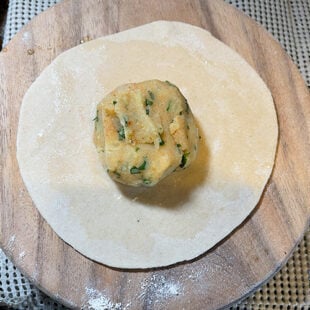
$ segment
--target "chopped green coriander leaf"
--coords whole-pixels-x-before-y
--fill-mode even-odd
[[[179,115],[182,115],[183,113],[183,111],[181,111],[180,110]]]
[[[164,141],[161,136],[162,135],[159,135],[160,139],[159,145],[162,146],[166,143]]]
[[[146,166],[146,162],[147,163],[145,159],[142,164],[138,167],[134,166],[130,169],[130,173],[133,174],[137,174],[141,173],[142,170],[145,170]]]
[[[185,99],[186,109],[187,114],[189,111],[189,105],[187,99]]]
[[[145,170],[146,166],[146,162],[147,163],[145,159],[144,162],[137,168],[140,170]]]
[[[99,112],[97,109],[96,112],[96,117],[92,120],[96,122],[99,120],[98,114]]]
[[[117,103],[118,102],[114,100],[113,103],[113,105],[116,105]]]
[[[124,140],[125,138],[125,131],[123,126],[121,126],[118,131],[118,136],[120,141]]]
[[[174,84],[167,80],[165,81],[169,86],[176,87]]]
[[[179,148],[181,147],[181,144],[179,144],[175,145]]]
[[[155,98],[154,93],[152,91],[148,90],[148,93],[151,99],[154,100]]]
[[[134,166],[130,169],[130,173],[133,174],[139,174],[140,172],[140,170],[135,166]]]
[[[186,165],[187,159],[184,153],[181,160],[180,167],[182,168]]]
[[[199,134],[199,139],[203,139],[202,138]]]
[[[149,115],[150,113],[150,106],[153,105],[153,101],[150,100],[146,98],[145,100],[146,110],[146,114]]]
[[[152,183],[150,179],[143,179],[143,184],[148,185]]]
[[[123,117],[124,126],[127,127],[128,125],[128,117],[126,116]]]
[[[189,153],[184,153],[181,160],[180,166],[181,168],[185,167],[185,166],[187,162],[187,157],[188,157],[190,153],[188,152]]]
[[[138,147],[136,147],[135,150],[137,152],[141,149]]]
[[[153,105],[153,101],[146,98],[145,100],[145,104],[146,106],[150,106]]]
[[[173,101],[169,100],[166,110],[167,111],[169,111],[171,107],[172,102]]]

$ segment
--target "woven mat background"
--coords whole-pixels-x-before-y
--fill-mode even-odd
[[[308,86],[310,87],[310,0],[225,0],[251,17],[266,28],[281,44],[298,67]],[[309,260],[310,254],[310,232],[309,230],[288,262],[273,278],[256,292],[244,300],[228,308],[232,310],[239,309],[310,309],[310,264]],[[65,307],[51,299],[29,282],[9,260],[0,249],[0,305],[9,305],[11,309],[38,309],[47,310],[66,309]],[[4,35],[3,47],[5,46],[17,31],[33,17],[61,0],[10,0]]]

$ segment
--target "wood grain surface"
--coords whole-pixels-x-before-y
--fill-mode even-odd
[[[280,268],[301,238],[309,224],[310,206],[309,182],[310,150],[309,130],[310,126],[310,103],[309,92],[295,66],[277,42],[261,27],[244,15],[221,1],[208,0],[200,1],[181,0],[167,1],[134,0],[128,1],[88,0],[67,0],[41,14],[20,31],[0,54],[0,200],[0,244],[5,252],[30,280],[51,296],[74,308],[91,309],[101,305],[116,309],[216,309],[229,304],[248,294]],[[279,124],[279,141],[273,174],[267,185],[259,204],[243,224],[218,245],[191,262],[154,270],[128,271],[110,268],[87,259],[61,240],[39,214],[26,190],[20,175],[16,155],[16,137],[20,105],[26,90],[45,67],[60,53],[84,41],[144,24],[156,20],[174,20],[186,22],[207,29],[215,36],[241,54],[265,81],[272,93],[275,102]]]

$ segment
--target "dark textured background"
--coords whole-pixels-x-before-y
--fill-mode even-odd
[[[6,17],[8,6],[8,0],[2,0],[0,6],[0,49],[1,51],[2,41],[3,43],[4,29],[5,25]]]

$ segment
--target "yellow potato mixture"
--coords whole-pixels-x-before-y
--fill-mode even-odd
[[[112,179],[121,183],[133,186],[152,186],[175,170],[187,168],[196,157],[198,141],[198,131],[195,125],[193,116],[187,101],[177,87],[168,81],[150,80],[145,82],[122,85],[107,95],[97,107],[97,114],[94,120],[95,126],[94,141],[101,160]]]

